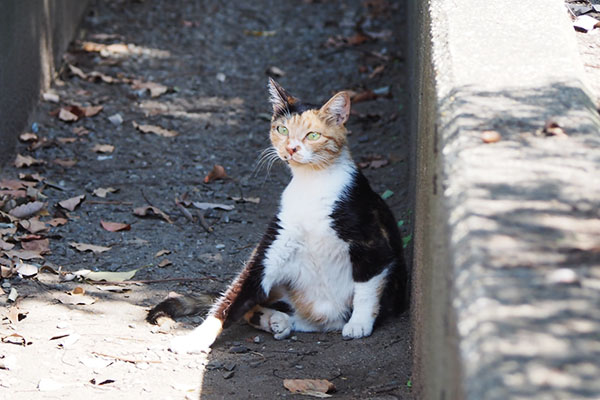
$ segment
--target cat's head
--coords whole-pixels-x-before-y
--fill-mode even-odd
[[[348,119],[350,111],[350,96],[345,92],[337,93],[321,107],[302,103],[296,98],[292,96],[275,81],[270,78],[269,83],[270,100],[273,107],[273,115],[271,123],[270,137],[273,147],[276,151],[278,156],[292,167],[307,167],[315,169],[322,169],[332,164],[338,157],[346,145],[346,131],[344,124]]]

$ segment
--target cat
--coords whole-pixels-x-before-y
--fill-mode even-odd
[[[345,124],[350,114],[350,98],[347,92],[338,92],[321,107],[310,105],[292,96],[273,79],[269,79],[268,87],[273,111],[270,134],[273,152],[290,167],[292,178],[282,195],[279,210],[241,272],[211,307],[204,322],[187,335],[175,337],[169,349],[177,353],[207,351],[224,328],[242,318],[255,327],[273,334],[275,339],[286,339],[292,332],[341,331],[344,339],[355,339],[370,336],[374,326],[386,316],[404,311],[409,304],[409,273],[403,257],[402,241],[394,216],[382,198],[372,190],[367,180],[352,160],[348,146]],[[184,297],[168,298],[150,311],[146,319],[154,324],[161,315],[176,317],[199,312],[202,301],[195,302]]]

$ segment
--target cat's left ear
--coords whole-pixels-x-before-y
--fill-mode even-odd
[[[322,117],[329,123],[337,125],[342,125],[348,120],[350,112],[350,107],[351,103],[350,98],[347,92],[339,92],[330,99],[319,111]]]
[[[274,115],[282,115],[290,112],[291,107],[299,100],[292,96],[272,78],[269,78],[268,88],[270,95],[270,101],[272,105]]]

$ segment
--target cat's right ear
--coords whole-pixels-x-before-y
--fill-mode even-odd
[[[269,88],[270,99],[273,109],[273,114],[276,116],[284,115],[285,114],[289,114],[292,105],[297,102],[297,99],[292,96],[283,89],[276,81],[269,77],[268,90]]]

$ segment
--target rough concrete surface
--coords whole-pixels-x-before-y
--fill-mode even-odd
[[[17,137],[26,125],[43,89],[47,88],[60,58],[73,36],[88,2],[87,0],[34,0],[25,2],[17,1],[5,1],[0,6],[0,162],[6,162],[11,155]]]
[[[574,34],[562,1],[468,1],[432,0],[413,9],[421,23],[416,34],[418,40],[413,105],[418,113],[418,145],[415,250],[417,303],[415,319],[425,334],[416,338],[415,353],[419,396],[430,399],[563,399],[596,398],[600,397],[600,265],[600,133],[600,119],[587,92]],[[555,136],[541,132],[548,121],[556,122],[567,134]],[[484,143],[482,132],[493,131],[501,140]]]
[[[256,165],[262,151],[269,146],[268,69],[286,89],[307,102],[323,103],[341,89],[356,92],[348,126],[350,149],[377,193],[387,193],[389,203],[410,247],[409,134],[406,124],[403,47],[405,12],[401,1],[372,7],[360,1],[322,2],[264,0],[247,2],[152,0],[96,0],[91,3],[79,36],[64,57],[76,70],[65,65],[51,89],[60,102],[40,101],[33,118],[39,127],[36,138],[19,144],[0,174],[0,209],[6,211],[37,198],[46,205],[39,218],[44,224],[62,215],[65,225],[43,226],[33,235],[31,224],[0,213],[0,262],[7,275],[14,250],[47,244],[43,254],[25,262],[35,267],[50,266],[61,275],[46,268],[30,278],[14,274],[2,280],[0,305],[0,398],[248,399],[297,398],[282,386],[284,378],[325,378],[336,384],[338,399],[411,399],[411,339],[408,313],[388,321],[363,340],[344,341],[340,332],[298,334],[280,341],[241,322],[226,330],[208,355],[179,355],[167,351],[169,340],[197,326],[202,317],[183,318],[173,325],[151,326],[144,319],[146,311],[172,291],[182,294],[222,292],[244,263],[277,209],[279,197],[290,177],[284,163]],[[108,284],[69,279],[68,273],[84,269],[105,272],[138,271],[128,284]],[[167,214],[169,221],[157,215],[135,216],[133,210],[150,204]],[[224,167],[230,179],[203,182],[216,163]],[[41,165],[14,167],[17,153],[43,161]],[[57,203],[81,194],[87,197],[71,212]],[[133,123],[157,126],[176,134],[142,133]],[[71,242],[111,247],[100,253],[77,250]],[[101,221],[129,224],[129,229],[113,233],[101,227]],[[190,202],[224,203],[226,209],[200,210]],[[79,113],[77,121],[60,120],[60,106]],[[82,116],[81,107],[101,107],[94,116]],[[7,301],[12,288],[19,292],[15,302]],[[97,188],[116,188],[100,198]],[[310,203],[299,212],[312,212]]]

